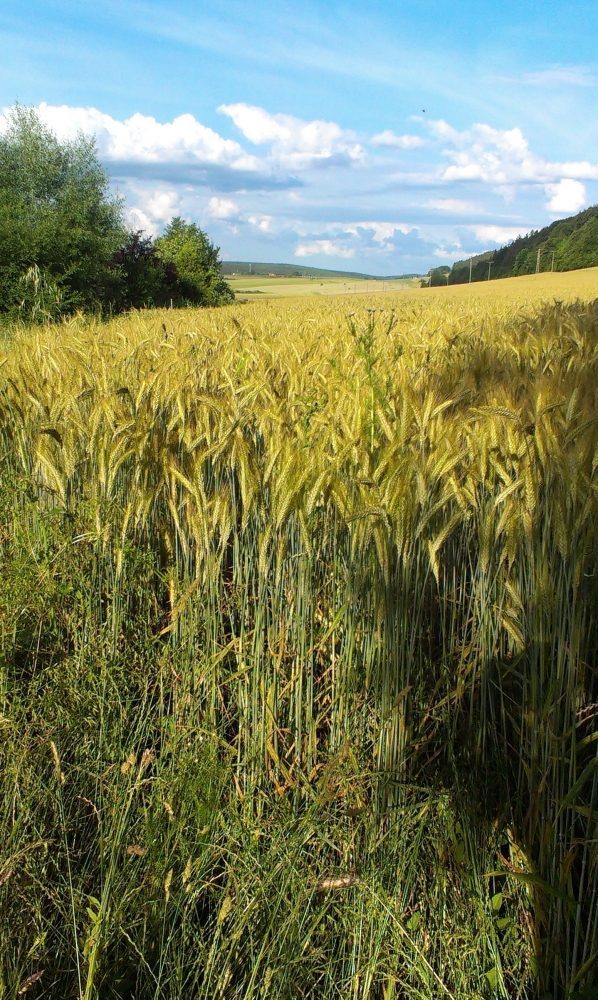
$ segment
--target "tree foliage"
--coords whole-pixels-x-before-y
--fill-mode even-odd
[[[534,230],[499,249],[471,258],[473,282],[488,278],[488,261],[492,262],[491,274],[493,278],[530,274],[538,271],[562,271],[590,267],[598,265],[598,206],[593,206],[571,217],[556,221],[541,230]],[[448,283],[455,284],[469,282],[470,258],[454,263]]]
[[[211,306],[234,300],[233,292],[221,276],[219,250],[197,225],[175,218],[156,242],[141,232],[128,232],[123,221],[123,202],[110,194],[108,176],[98,159],[95,140],[80,134],[74,141],[62,141],[41,122],[35,110],[17,105],[8,113],[8,127],[0,137],[0,314],[36,321],[48,321],[76,311],[121,311],[132,308],[187,304]]]
[[[222,276],[220,267],[219,250],[195,223],[188,223],[179,217],[174,217],[167,227],[163,235],[156,240],[155,245],[158,256],[167,264],[173,265],[178,276],[177,300],[199,305],[216,305],[233,300],[234,295]]]
[[[81,135],[71,142],[62,142],[43,125],[33,109],[17,106],[8,113],[8,129],[0,137],[0,311],[31,313],[38,302],[34,292],[43,288],[52,290],[46,301],[53,317],[77,309],[93,310],[110,300],[114,293],[115,275],[111,262],[114,253],[125,237],[121,201],[110,196],[107,175],[98,160],[94,140]]]
[[[168,306],[173,299],[178,296],[179,281],[175,265],[167,262],[158,255],[153,239],[144,235],[142,231],[136,231],[128,234],[125,240],[113,256],[112,263],[117,274],[118,286],[118,299],[115,305],[119,311],[135,308]]]

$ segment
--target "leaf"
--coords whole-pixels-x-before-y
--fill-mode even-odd
[[[485,976],[492,990],[498,987],[500,979],[499,971],[497,967],[493,967],[493,968],[485,972]]]
[[[500,891],[491,897],[491,907],[493,912],[498,912],[502,905],[503,899],[503,895]]]
[[[561,814],[563,810],[572,805],[575,801],[581,789],[591,777],[594,771],[598,770],[598,758],[593,758],[584,769],[567,794],[561,801],[559,810],[557,815]]]

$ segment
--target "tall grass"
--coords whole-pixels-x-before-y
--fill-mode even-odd
[[[513,304],[408,297],[309,304],[254,306],[203,313],[142,313],[102,326],[81,322],[21,335],[6,347],[0,377],[2,456],[1,736],[0,993],[55,997],[323,997],[379,998],[589,996],[596,983],[598,940],[596,836],[596,413],[598,302],[553,303],[525,311]]]

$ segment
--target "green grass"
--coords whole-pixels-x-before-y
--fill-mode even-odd
[[[257,615],[266,614],[266,634],[285,621],[301,646],[308,607],[296,617],[283,611],[284,592],[273,590],[267,603],[248,610],[249,635],[240,627],[239,644],[248,643],[246,664],[224,647],[227,609],[196,604],[176,633],[161,638],[160,571],[149,551],[130,550],[123,579],[116,588],[103,558],[86,539],[86,511],[73,511],[68,522],[54,511],[41,512],[25,486],[3,512],[13,538],[3,569],[7,588],[4,599],[3,835],[0,991],[9,998],[43,969],[33,995],[100,997],[353,997],[505,996],[504,975],[523,997],[533,973],[521,928],[530,916],[526,890],[506,871],[489,877],[503,838],[488,815],[472,810],[471,789],[456,775],[403,777],[407,761],[392,774],[372,767],[368,712],[330,740],[329,750],[286,772],[275,730],[256,718],[266,685],[266,702],[276,699],[277,678],[254,638]],[[255,601],[249,579],[237,603]],[[234,737],[245,716],[249,732]]]

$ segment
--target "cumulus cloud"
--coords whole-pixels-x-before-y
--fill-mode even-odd
[[[546,206],[550,212],[556,215],[568,215],[578,212],[587,205],[587,195],[585,185],[576,179],[564,178],[556,183],[545,185],[546,194],[550,196]]]
[[[271,153],[279,164],[289,169],[298,170],[331,163],[348,163],[359,160],[364,156],[364,149],[356,140],[354,133],[342,128],[337,123],[319,120],[308,121],[286,114],[272,114],[260,107],[241,103],[221,105],[218,110],[229,117],[245,137],[254,145],[270,147]]]
[[[319,223],[316,228],[311,224],[296,220],[293,227],[294,231],[298,236],[305,238],[309,241],[301,245],[310,247],[318,245],[342,246],[352,251],[345,256],[354,256],[356,252],[381,253],[388,254],[396,249],[396,236],[404,237],[417,232],[415,227],[404,222],[392,221],[366,220],[355,221],[328,221]],[[321,249],[316,252],[326,252]]]
[[[426,145],[426,140],[419,136],[410,134],[396,134],[390,130],[385,130],[373,136],[370,141],[372,146],[405,149],[415,149]]]
[[[153,117],[137,113],[121,121],[92,107],[79,107],[41,103],[36,109],[42,121],[62,140],[74,139],[79,133],[95,137],[98,153],[112,177],[124,180],[210,187],[216,192],[265,191],[288,190],[302,184],[296,177],[284,172],[272,156],[258,156],[248,151],[237,141],[225,138],[213,129],[202,124],[191,114],[183,114],[165,122],[159,122]],[[6,125],[8,108],[0,110],[0,132]]]
[[[451,162],[440,170],[440,179],[444,181],[471,181],[491,184],[502,191],[508,190],[513,183],[546,184],[558,178],[598,179],[598,164],[587,161],[556,162],[547,160],[532,152],[527,141],[520,128],[501,130],[483,123],[476,123],[469,130],[458,131],[442,120],[428,122],[428,127],[434,137],[444,144],[443,156]]]
[[[372,243],[380,249],[386,252],[392,252],[395,248],[394,239],[397,232],[405,236],[414,231],[414,227],[402,222],[386,221],[364,221],[337,224],[331,228],[332,232],[339,232],[359,238],[365,235],[370,237]]]
[[[168,161],[177,163],[184,162],[225,165],[233,169],[251,171],[260,169],[259,159],[247,152],[234,140],[225,139],[212,129],[202,124],[192,114],[183,114],[166,123],[158,122],[155,118],[137,113],[121,121],[92,107],[76,107],[41,103],[37,109],[41,120],[51,128],[61,140],[73,138],[80,132],[89,135],[95,135],[100,156],[107,161],[126,161],[151,163]]]
[[[348,247],[340,243],[325,239],[321,239],[306,243],[299,244],[294,251],[294,256],[299,257],[305,257],[315,255],[320,255],[336,257],[344,259],[348,259],[353,257],[355,252],[354,248]]]
[[[357,135],[332,121],[306,120],[285,114],[273,114],[260,107],[241,103],[221,105],[220,111],[241,131],[231,140],[187,113],[165,122],[137,113],[121,121],[94,108],[39,105],[40,118],[63,139],[71,139],[79,132],[96,135],[99,155],[126,201],[129,225],[156,235],[175,214],[206,228],[229,257],[264,260],[321,257],[333,263],[354,258],[361,270],[426,270],[433,259],[448,260],[467,253],[454,241],[461,236],[465,245],[500,246],[520,234],[519,220],[537,228],[550,218],[574,213],[595,199],[598,162],[582,161],[554,162],[532,150],[521,128],[498,129],[480,122],[460,131],[445,120],[416,119],[424,137],[384,129],[367,140],[368,158]],[[398,170],[393,150],[421,150],[409,172]],[[495,209],[507,200],[516,203],[512,216]],[[7,120],[0,115],[0,131]]]
[[[433,256],[440,259],[445,260],[450,260],[454,261],[459,253],[459,248],[448,249],[441,247],[437,247],[433,252]]]
[[[248,223],[263,233],[268,233],[272,231],[273,227],[273,218],[269,215],[249,215],[247,219]]]
[[[226,220],[237,217],[239,213],[239,207],[237,203],[231,199],[221,198],[215,196],[210,198],[207,208],[208,215],[212,218]]]
[[[131,192],[135,198],[137,204],[127,210],[127,219],[132,228],[142,230],[154,236],[175,216],[182,214],[182,203],[180,194],[174,189],[143,190],[135,187]]]
[[[412,231],[414,227],[402,222],[386,221],[363,221],[336,224],[336,227],[342,229],[342,231],[352,234],[358,234],[360,230],[372,231],[374,242],[384,242],[389,239],[394,237],[395,233],[399,232],[405,235]]]
[[[510,242],[520,236],[525,235],[526,229],[519,227],[513,227],[497,225],[475,225],[468,228],[472,230],[479,241],[483,243],[491,242],[500,245]]]

